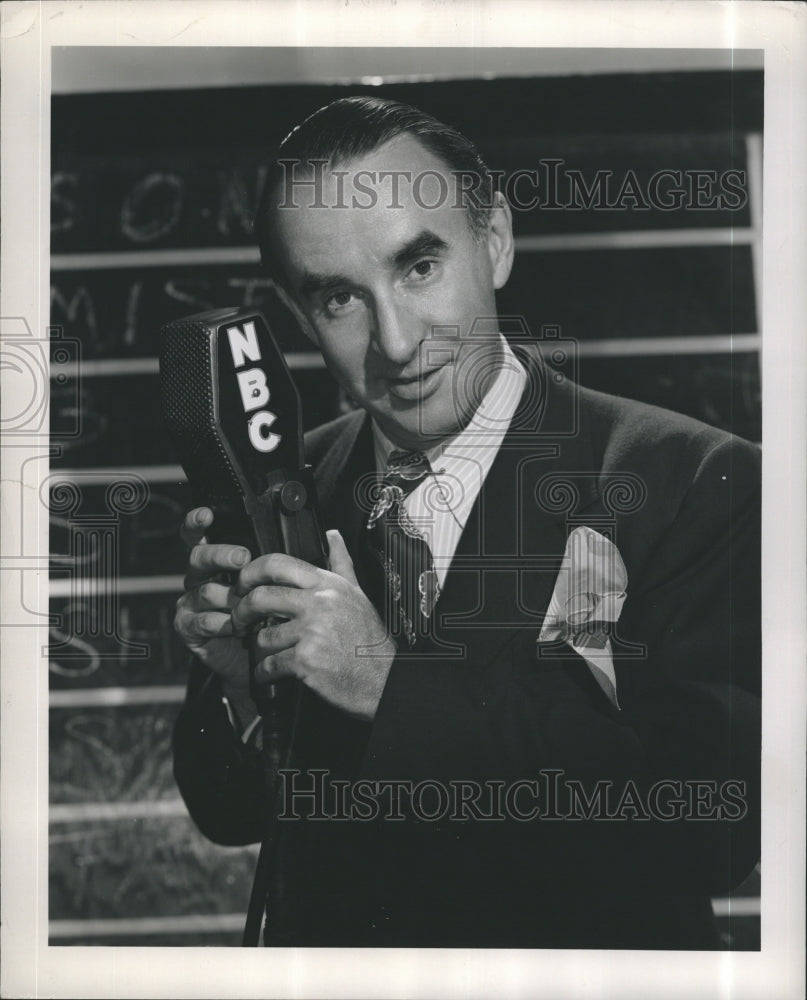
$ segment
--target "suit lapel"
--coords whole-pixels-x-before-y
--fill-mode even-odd
[[[361,520],[361,513],[354,494],[356,485],[363,475],[374,468],[370,422],[364,412],[356,411],[315,469],[315,477],[319,499],[326,525],[339,529],[348,544],[355,536],[357,523]]]
[[[537,636],[546,613],[566,545],[566,527],[569,517],[576,517],[598,499],[597,468],[593,462],[590,429],[581,419],[576,395],[577,387],[566,380],[557,385],[536,351],[518,352],[529,377],[518,409],[474,505],[452,561],[436,611],[434,648],[460,647],[467,664],[485,664],[504,645],[526,630]]]

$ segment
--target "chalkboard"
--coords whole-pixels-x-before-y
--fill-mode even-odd
[[[51,401],[52,460],[48,486],[51,515],[51,766],[50,938],[52,943],[236,944],[256,854],[252,849],[217,849],[198,834],[178,798],[171,773],[170,732],[187,674],[187,657],[171,626],[185,558],[176,530],[188,502],[184,480],[159,415],[157,357],[159,325],[203,309],[236,304],[260,310],[269,285],[254,248],[253,217],[268,158],[280,137],[312,110],[339,96],[367,92],[360,84],[344,84],[54,96],[52,100],[51,285],[54,367]],[[517,252],[512,278],[497,298],[501,316],[514,317],[537,336],[548,325],[576,344],[582,384],[678,410],[755,440],[761,440],[758,307],[759,203],[763,90],[760,71],[381,83],[372,93],[414,103],[471,135],[510,196],[525,199],[532,189],[516,173],[531,169],[541,186],[541,207],[514,211]],[[325,370],[316,348],[294,329],[276,331],[302,395],[306,428],[317,425],[349,406]],[[735,948],[758,946],[758,923],[735,919],[724,927]],[[643,197],[662,173],[655,200]],[[560,164],[549,199],[551,164]]]

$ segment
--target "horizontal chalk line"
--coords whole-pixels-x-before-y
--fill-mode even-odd
[[[578,346],[581,357],[608,357],[643,356],[673,354],[721,354],[748,353],[761,349],[761,335],[754,333],[743,334],[722,334],[698,336],[679,336],[629,339],[625,338],[580,342]]]
[[[218,264],[259,264],[260,256],[257,246],[248,246],[158,249],[52,254],[50,260],[51,272],[60,271],[171,266]]]
[[[761,336],[755,333],[630,338],[616,338],[575,342],[581,357],[633,356],[645,356],[663,354],[719,354],[757,351],[761,348]],[[52,368],[51,378],[63,373],[69,376],[96,377],[130,376],[148,374],[158,375],[159,369],[158,358],[147,357],[92,360]],[[301,352],[285,356],[290,370],[325,370],[325,364],[321,355],[313,352]],[[547,349],[551,348],[551,343],[536,340]]]
[[[712,900],[713,913],[718,917],[758,917],[761,913],[760,897],[738,897],[731,899],[716,899]]]
[[[50,581],[49,593],[51,598],[74,598],[78,600],[97,594],[111,595],[116,594],[171,593],[182,594],[184,587],[184,577],[180,575],[157,575],[114,578],[92,578],[54,579]]]
[[[142,818],[188,817],[187,809],[181,798],[119,802],[62,803],[49,805],[49,819],[51,823],[69,823],[91,821],[112,821]]]
[[[73,378],[77,376],[86,377],[104,377],[122,375],[132,376],[137,375],[159,375],[159,359],[153,356],[139,357],[99,359],[88,359],[77,362],[70,362],[60,365],[51,364],[51,379],[63,375]],[[325,367],[322,355],[315,351],[290,352],[284,356],[290,370],[321,370]]]
[[[58,920],[49,922],[49,935],[50,939],[83,936],[114,936],[168,934],[209,933],[239,931],[244,928],[245,914],[231,913],[232,914],[186,915],[170,917],[156,917],[82,920]]]
[[[60,480],[64,480],[90,486],[122,481],[128,481],[128,477],[135,476],[151,483],[183,483],[187,481],[184,471],[180,465],[155,465],[151,466],[102,467],[83,469],[52,469],[51,478],[54,483]]]
[[[515,238],[515,251],[529,252],[601,249],[656,248],[719,245],[748,245],[758,236],[752,227],[721,227],[549,234],[520,236]],[[260,264],[260,254],[256,246],[215,247],[114,251],[55,254],[50,257],[51,271],[89,270],[123,268],[233,264]]]
[[[72,690],[51,690],[49,697],[49,706],[53,709],[60,709],[82,707],[100,707],[130,705],[182,703],[185,695],[185,687],[180,685],[95,688]]]
[[[208,933],[242,931],[246,915],[239,913],[224,914],[198,914],[167,917],[118,918],[83,920],[56,920],[49,923],[49,935],[51,939],[85,936],[138,936],[142,935]],[[755,898],[729,900],[712,900],[713,910],[716,916],[729,915],[721,911],[730,904],[731,915],[737,917],[758,917],[760,913],[760,900]]]
[[[701,246],[750,245],[758,234],[751,228],[714,227],[697,229],[630,231],[612,231],[601,233],[560,234],[548,235],[527,235],[515,238],[515,247],[517,251],[537,252],[600,249],[632,249]]]

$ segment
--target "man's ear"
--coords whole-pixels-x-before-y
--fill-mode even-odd
[[[512,213],[506,198],[501,192],[495,192],[493,199],[493,205],[490,211],[488,226],[488,250],[492,270],[494,289],[500,289],[505,285],[511,272],[514,255],[514,242],[512,224]]]

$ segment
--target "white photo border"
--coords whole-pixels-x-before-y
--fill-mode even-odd
[[[415,950],[49,947],[47,930],[48,774],[46,627],[5,625],[11,604],[48,614],[47,516],[38,503],[34,523],[25,522],[26,494],[37,497],[36,460],[48,437],[4,439],[2,461],[2,819],[2,996],[15,997],[462,997],[709,996],[799,998],[803,996],[804,914],[805,593],[805,413],[807,358],[807,265],[803,224],[807,217],[807,6],[793,2],[555,0],[223,0],[2,3],[2,132],[2,247],[0,315],[3,337],[16,337],[24,319],[35,342],[46,338],[48,326],[51,51],[58,46],[469,46],[669,49],[764,49],[765,78],[762,397],[763,401],[763,786],[761,951],[756,953]]]

